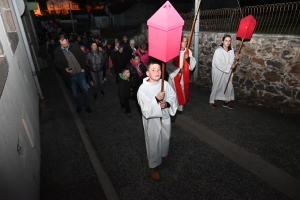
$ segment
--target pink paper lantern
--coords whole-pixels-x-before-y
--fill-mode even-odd
[[[247,39],[251,39],[253,33],[256,25],[256,21],[252,15],[248,15],[248,16],[242,19],[241,19],[237,34],[237,37],[240,38]]]
[[[147,21],[148,29],[148,39],[149,47],[148,51],[149,55],[164,62],[168,61],[179,55],[180,45],[182,32],[182,28],[184,24],[184,21],[178,13],[174,8],[169,1],[168,1]]]

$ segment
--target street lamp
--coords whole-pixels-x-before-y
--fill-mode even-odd
[[[71,1],[69,0],[69,7],[71,19],[72,22],[73,32],[75,34],[74,22],[73,21],[72,10],[70,4]]]

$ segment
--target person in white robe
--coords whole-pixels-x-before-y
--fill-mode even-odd
[[[191,71],[195,68],[196,64],[196,60],[193,56],[191,50],[186,51],[187,41],[187,39],[184,35],[181,40],[180,52],[178,56],[171,60],[167,62],[166,67],[167,73],[169,74],[169,78],[168,81],[171,86],[176,92],[179,104],[178,111],[183,111],[183,107],[185,104],[189,99],[189,91],[190,75],[190,71]]]
[[[212,62],[212,89],[209,102],[212,107],[215,108],[217,107],[215,100],[220,100],[224,101],[223,106],[230,109],[233,109],[233,106],[231,102],[235,99],[234,94],[234,89],[232,83],[232,76],[230,80],[225,95],[224,93],[228,79],[229,79],[230,73],[236,66],[235,58],[237,61],[239,58],[239,53],[235,57],[233,48],[231,48],[231,35],[225,35],[222,39],[222,43],[215,51]]]
[[[144,131],[148,162],[148,165],[150,169],[151,177],[155,180],[160,180],[160,175],[156,167],[160,165],[163,157],[168,157],[169,144],[171,135],[171,122],[170,115],[173,116],[176,114],[178,104],[176,94],[172,87],[164,80],[164,90],[165,91],[161,92],[161,88],[162,80],[160,79],[161,75],[161,69],[160,65],[154,62],[150,61],[147,66],[147,77],[143,79],[143,83],[140,87],[137,94],[139,104],[141,108]]]

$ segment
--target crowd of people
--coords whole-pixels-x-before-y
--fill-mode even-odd
[[[93,112],[89,105],[89,88],[92,87],[94,100],[98,98],[98,92],[104,97],[105,93],[104,84],[106,80],[106,74],[115,75],[115,82],[118,87],[118,96],[120,103],[120,107],[127,116],[131,118],[130,99],[134,100],[142,116],[147,151],[148,165],[152,179],[157,180],[161,179],[157,168],[162,162],[168,158],[169,145],[171,134],[171,116],[183,111],[183,107],[189,99],[189,92],[190,72],[196,67],[196,61],[191,51],[187,47],[187,37],[181,37],[180,51],[178,56],[166,63],[166,70],[169,76],[167,81],[161,79],[161,73],[162,71],[160,63],[156,60],[149,57],[147,49],[147,44],[141,44],[137,47],[133,39],[128,39],[125,35],[120,42],[117,38],[108,41],[98,36],[88,36],[84,33],[81,37],[72,34],[68,36],[62,33],[56,38],[51,38],[47,45],[49,54],[54,59],[55,67],[61,71],[66,83],[71,90],[73,98],[77,106],[76,111],[81,112],[82,106],[87,113]],[[213,108],[217,107],[215,100],[220,100],[224,101],[223,106],[232,110],[233,106],[230,101],[234,100],[234,95],[231,76],[227,92],[223,93],[230,70],[234,70],[236,63],[234,61],[239,59],[239,55],[234,56],[234,52],[231,46],[231,36],[225,35],[222,40],[222,44],[216,49],[212,63],[212,77],[213,85],[209,103]],[[79,89],[82,94],[82,104],[78,94]]]

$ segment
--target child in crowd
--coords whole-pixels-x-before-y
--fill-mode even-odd
[[[147,69],[146,73],[148,77],[143,79],[143,83],[140,87],[137,95],[139,104],[141,108],[144,131],[145,137],[148,162],[152,179],[156,180],[160,180],[160,175],[157,168],[161,163],[163,158],[167,158],[168,154],[170,137],[171,137],[171,124],[170,115],[174,116],[176,113],[178,105],[176,93],[168,83],[168,82],[164,81],[164,89],[161,93],[161,86],[162,82],[161,77],[161,66],[157,63],[151,60],[147,65]]]
[[[129,69],[124,69],[123,68],[122,73],[119,73],[118,78],[118,95],[120,102],[122,111],[126,113],[129,116],[127,117],[131,117],[131,112],[130,107],[129,100],[131,97],[131,83],[129,79],[130,75],[130,73]]]

